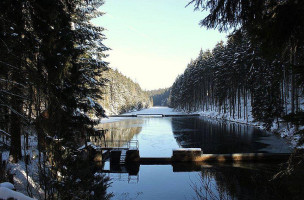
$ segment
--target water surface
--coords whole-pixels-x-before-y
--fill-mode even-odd
[[[297,199],[301,190],[293,191],[291,185],[298,183],[294,181],[290,184],[285,180],[270,181],[274,174],[278,172],[279,168],[279,164],[259,164],[255,163],[222,165],[190,164],[159,165],[115,166],[109,166],[108,162],[104,168],[108,171],[107,175],[112,179],[112,184],[108,191],[115,195],[112,199],[144,199],[150,200],[163,199],[165,200],[172,199],[176,200],[181,199]],[[100,127],[109,130],[106,136],[106,140],[139,140],[139,149],[141,157],[170,157],[174,148],[202,148],[204,153],[231,153],[254,152],[290,152],[289,147],[283,139],[251,126],[199,117],[144,118],[129,118],[123,121],[99,125]]]
[[[302,187],[304,186],[302,181],[303,173],[299,176],[272,180],[273,176],[279,169],[278,164],[258,164],[253,164],[200,165],[185,164],[184,166],[158,165],[141,165],[138,176],[131,176],[127,174],[116,174],[112,173],[108,174],[112,180],[112,186],[107,190],[115,195],[112,199],[168,200],[201,199],[263,199],[275,199],[279,200],[284,199],[302,199],[303,193]]]
[[[289,152],[290,150],[287,144],[283,139],[272,134],[254,127],[248,126],[243,124],[233,123],[201,117],[182,117],[160,118],[154,118],[145,117],[141,118],[129,118],[123,121],[105,124],[101,124],[99,128],[109,129],[106,138],[108,140],[139,140],[139,145],[140,155],[143,157],[170,157],[172,154],[172,149],[179,148],[202,148],[204,153],[236,153],[261,152],[282,153]]]

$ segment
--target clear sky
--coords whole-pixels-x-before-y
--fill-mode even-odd
[[[196,58],[201,48],[204,50],[213,48],[218,41],[222,40],[226,41],[226,33],[220,33],[216,30],[207,30],[199,26],[199,21],[206,15],[201,12],[193,12],[193,6],[186,7],[188,0],[106,0],[104,5],[100,9],[107,14],[97,19],[93,20],[94,24],[101,26],[107,29],[104,33],[107,38],[103,43],[113,50],[108,52],[109,56],[106,60],[110,62],[110,67],[118,70],[122,73],[140,84],[142,88],[147,90],[170,87],[178,75],[182,74],[190,60]]]

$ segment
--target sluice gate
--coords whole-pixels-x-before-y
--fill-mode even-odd
[[[200,148],[182,148],[173,150],[173,155],[170,157],[140,157],[140,153],[138,149],[133,149],[117,148],[110,151],[110,163],[114,164],[137,163],[141,165],[163,165],[177,163],[193,162],[214,163],[223,163],[246,162],[258,162],[262,163],[271,162],[284,162],[288,160],[290,153],[244,153],[222,154],[204,154]]]
[[[108,117],[127,117],[125,118],[130,117],[188,117],[201,116],[198,114],[156,114],[150,113],[152,114],[138,114],[122,115],[113,115]]]

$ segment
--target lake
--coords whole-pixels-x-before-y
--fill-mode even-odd
[[[264,152],[280,153],[291,152],[285,140],[279,137],[267,132],[251,126],[219,120],[210,119],[202,117],[170,117],[166,118],[158,117],[140,117],[138,118],[129,118],[125,120],[106,124],[101,124],[98,128],[108,129],[109,130],[106,137],[107,140],[138,140],[139,144],[140,155],[143,157],[170,157],[172,154],[172,149],[179,148],[202,148],[204,153],[231,153]]]
[[[277,184],[282,180],[270,181],[273,175],[280,169],[278,163],[266,164],[260,164],[245,164],[216,165],[196,164],[158,165],[141,165],[134,168],[139,172],[135,174],[121,173],[106,173],[112,180],[112,184],[108,191],[115,195],[112,199],[273,199],[284,199],[295,195],[283,184]],[[106,140],[138,140],[139,144],[140,157],[172,157],[172,149],[179,148],[202,148],[204,153],[234,153],[257,152],[286,153],[291,151],[287,143],[281,138],[267,132],[251,126],[219,120],[210,119],[202,117],[171,117],[167,118],[155,117],[137,117],[111,123],[101,124],[98,128],[108,129]],[[110,170],[109,162],[103,168]]]

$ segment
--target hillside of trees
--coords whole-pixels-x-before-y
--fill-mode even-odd
[[[152,100],[149,96],[148,93],[142,90],[138,83],[136,83],[116,70],[110,69],[102,73],[102,77],[107,80],[104,87],[102,89],[103,95],[103,99],[98,101],[103,107],[106,111],[106,115],[112,115],[119,114],[134,110],[139,110],[153,106],[152,105]]]
[[[255,121],[263,122],[268,129],[275,123],[279,126],[283,125],[291,128],[295,134],[302,136],[301,145],[304,145],[304,114],[303,110],[304,96],[304,1],[294,0],[215,0],[189,0],[196,10],[208,12],[206,17],[200,22],[201,26],[232,32],[227,43],[219,42],[213,50],[201,51],[196,59],[190,62],[184,73],[177,78],[171,89],[165,89],[148,93],[142,90],[138,84],[116,71],[108,68],[108,64],[105,60],[109,48],[104,45],[105,36],[103,27],[97,27],[92,24],[92,19],[100,17],[105,13],[99,8],[104,4],[103,0],[52,0],[46,1],[0,0],[0,140],[1,148],[0,183],[15,180],[27,195],[38,199],[108,199],[112,196],[106,192],[111,183],[110,179],[94,163],[94,150],[89,142],[91,136],[104,137],[105,131],[98,131],[96,127],[99,123],[99,119],[106,117],[106,113],[111,115],[152,106],[151,95],[155,105],[165,105],[170,101],[170,106],[187,111],[215,111],[232,117],[247,120],[252,117]],[[300,156],[291,155],[286,175],[294,170],[294,165],[301,165],[303,170],[303,149]],[[127,139],[136,135],[140,128],[126,130]],[[3,160],[7,161],[16,174],[11,174]],[[117,132],[116,139],[122,132]]]
[[[209,28],[217,29],[222,32],[227,30],[231,33],[226,44],[219,42],[213,50],[201,51],[196,59],[190,62],[184,73],[178,77],[172,87],[170,99],[172,107],[189,111],[199,110],[206,111],[212,110],[235,118],[242,118],[246,120],[251,116],[256,121],[264,122],[266,128],[270,128],[275,121],[279,127],[282,120],[288,128],[290,124],[295,128],[293,132],[303,136],[303,131],[298,131],[298,127],[304,124],[303,117],[303,97],[304,77],[303,62],[304,56],[303,52],[304,44],[304,22],[303,18],[304,2],[295,0],[273,1],[252,1],[230,0],[212,1],[206,0],[191,0],[188,5],[194,5],[194,11],[206,11],[207,15],[200,21],[200,25]]]
[[[304,42],[304,1],[290,0],[274,1],[276,0],[264,1],[220,0],[216,1],[208,0],[190,0],[187,6],[193,5],[195,11],[205,11],[206,15],[200,20],[200,25],[209,29],[216,29],[223,33],[229,31],[231,35],[226,45],[220,43],[211,51],[201,52],[198,58],[190,63],[184,74],[177,78],[172,89],[172,107],[190,110],[200,109],[204,110],[211,109],[229,116],[248,119],[249,114],[257,121],[264,122],[267,129],[273,125],[279,129],[281,120],[284,124],[283,135],[294,136],[298,142],[298,147],[303,147],[304,141],[304,133],[302,129],[304,125],[303,98],[304,76],[303,54]],[[289,174],[296,168],[301,169],[303,165],[303,151],[297,150],[289,159],[287,168],[282,174]]]
[[[149,95],[149,96],[153,98],[153,106],[168,106],[168,101],[171,89],[172,88],[165,88],[163,89],[159,89],[147,91]]]
[[[235,118],[242,118],[248,121],[248,117],[252,117],[257,121],[264,122],[269,129],[273,121],[278,122],[288,114],[303,112],[303,85],[299,84],[301,80],[299,75],[295,74],[290,64],[290,55],[284,57],[278,56],[271,60],[265,56],[261,50],[261,46],[257,43],[251,43],[245,32],[237,32],[229,37],[227,44],[219,42],[212,51],[201,51],[196,59],[190,62],[184,73],[178,77],[173,85],[170,100],[172,107],[189,111],[195,111],[199,110],[206,111],[213,111],[226,114]],[[298,64],[303,65],[304,58],[302,54],[297,54],[294,58]],[[299,50],[303,48],[299,46]]]

